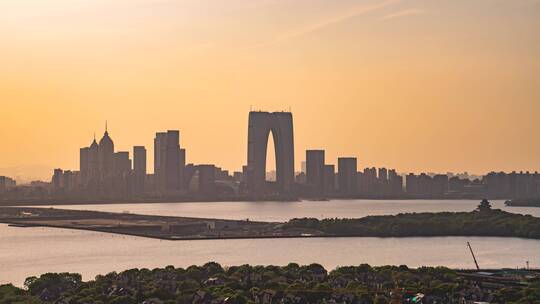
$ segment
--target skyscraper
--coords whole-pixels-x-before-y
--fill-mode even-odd
[[[165,169],[166,162],[165,161],[166,156],[167,132],[157,132],[154,141],[154,172],[156,188],[159,190],[165,190],[165,182],[166,178]]]
[[[83,147],[85,148],[80,148],[80,165],[79,169],[81,178],[81,182],[80,180],[82,186],[86,186],[87,184],[88,173],[89,167],[89,160],[90,148],[88,147]]]
[[[215,173],[216,169],[214,165],[198,165],[198,188],[200,193],[205,194],[211,194],[215,193]]]
[[[343,157],[338,159],[338,185],[340,193],[345,194],[353,194],[356,192],[357,180],[356,182],[357,166],[357,159],[353,157]]]
[[[166,183],[166,190],[180,190],[180,155],[179,134],[179,130],[167,130],[166,149],[165,161]]]
[[[146,148],[143,146],[135,146],[133,149],[133,166],[135,179],[134,184],[135,182],[134,193],[144,193],[145,189],[145,182],[147,171],[147,161]]]
[[[335,191],[335,166],[333,165],[325,165],[324,168],[324,189],[325,193],[330,193]]]
[[[114,143],[110,137],[107,128],[104,134],[99,143],[98,148],[99,168],[100,178],[100,182],[103,186],[110,185],[111,180],[114,176]]]
[[[288,112],[252,112],[249,113],[248,126],[248,138],[247,187],[251,195],[262,195],[268,190],[266,186],[266,162],[268,138],[271,132],[274,140],[276,165],[276,191],[283,194],[290,192],[294,184],[295,177],[294,164],[294,149],[293,120],[292,113]]]
[[[166,132],[157,132],[154,141],[154,171],[157,188],[160,191],[177,191],[182,188],[183,178],[183,168],[185,165],[185,151],[180,150],[179,137],[179,130],[170,130]]]
[[[318,194],[322,193],[324,191],[325,159],[325,150],[306,150],[306,172],[307,184],[313,188]]]
[[[185,179],[185,175],[186,155],[186,150],[181,148],[179,154],[179,177],[180,189],[186,189],[187,187]]]
[[[87,179],[86,184],[86,188],[93,191],[97,190],[99,180],[100,176],[99,169],[99,147],[96,141],[95,137],[89,148],[88,155],[88,171],[86,179]]]

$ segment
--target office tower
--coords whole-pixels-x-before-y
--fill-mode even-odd
[[[147,171],[147,152],[145,146],[133,146],[133,167],[135,182],[134,192],[139,194],[144,193],[145,187],[145,182]]]
[[[99,146],[95,138],[94,139],[88,150],[88,163],[87,182],[86,186],[92,190],[96,190],[99,180],[100,176],[99,165]]]
[[[120,177],[118,176],[122,177],[125,176],[131,172],[131,161],[129,158],[129,152],[116,152],[114,155],[114,168],[115,176]]]
[[[324,188],[325,150],[306,150],[306,174],[307,184],[312,187],[316,192],[320,193],[324,192]]]
[[[166,153],[165,157],[166,183],[166,190],[180,190],[180,154],[179,135],[179,131],[175,130],[167,130]]]
[[[187,187],[185,179],[185,175],[186,157],[186,150],[181,148],[179,151],[179,181],[180,189],[187,189]]]
[[[198,188],[200,193],[207,194],[215,194],[215,175],[216,169],[214,165],[198,165]]]
[[[185,150],[180,149],[179,140],[179,130],[170,130],[166,132],[157,132],[154,141],[154,155],[155,159],[154,170],[155,177],[158,191],[176,191],[182,189],[183,170],[185,162]]]
[[[72,171],[70,170],[65,170],[62,176],[62,188],[68,193],[72,191],[74,187],[74,175]]]
[[[107,127],[102,138],[99,143],[98,147],[99,167],[100,180],[101,186],[105,188],[109,188],[111,180],[114,176],[114,144],[108,133]]]
[[[335,191],[335,166],[333,165],[325,165],[324,168],[324,189],[325,193],[331,193]]]
[[[79,168],[81,181],[81,185],[82,185],[86,186],[87,182],[88,173],[89,167],[89,158],[90,148],[88,147],[83,147],[85,148],[80,148],[80,161]]]
[[[129,152],[118,152],[114,154],[114,176],[112,180],[112,186],[110,190],[108,190],[108,195],[112,195],[122,197],[124,197],[130,193],[131,179],[131,169],[132,165],[129,156]]]
[[[356,177],[357,173],[357,159],[353,157],[343,157],[338,159],[338,182],[339,192],[343,194],[354,194],[356,191],[357,181]]]
[[[294,152],[293,121],[292,114],[288,112],[250,112],[248,126],[248,163],[247,186],[251,195],[263,195],[266,191],[266,159],[268,138],[271,132],[274,140],[276,158],[276,178],[277,192],[284,193],[290,192],[294,183],[295,176],[294,165]]]
[[[159,190],[164,190],[166,182],[165,183],[166,177],[165,171],[166,165],[165,159],[166,157],[167,132],[157,132],[154,141],[154,173],[156,188]]]
[[[55,193],[59,193],[61,190],[63,186],[63,170],[58,168],[59,169],[54,169],[54,173],[51,182],[54,194]]]

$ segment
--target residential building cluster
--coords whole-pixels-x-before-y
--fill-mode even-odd
[[[4,176],[0,176],[0,195],[3,194],[16,186],[16,182],[14,179]]]

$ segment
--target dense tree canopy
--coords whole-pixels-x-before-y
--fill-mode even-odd
[[[491,210],[487,205],[483,205],[478,209],[482,211],[451,213],[453,212],[429,213],[412,213],[382,216],[370,216],[358,219],[328,219],[320,220],[312,218],[294,219],[285,224],[285,229],[293,229],[306,228],[318,230],[331,235],[357,236],[394,237],[417,236],[487,236],[516,237],[540,239],[540,218],[527,215],[514,214],[497,209]]]
[[[113,272],[106,275],[100,275],[90,282],[81,282],[80,275],[71,273],[45,274],[38,278],[34,277],[27,279],[25,289],[20,289],[11,285],[0,286],[0,303],[113,303],[117,304],[146,303],[361,303],[365,304],[384,303],[455,303],[462,300],[488,301],[498,303],[535,303],[540,297],[540,281],[532,279],[525,285],[515,284],[492,284],[484,286],[481,280],[472,279],[465,274],[444,267],[411,269],[405,266],[392,266],[372,267],[365,264],[357,266],[340,267],[328,273],[321,265],[315,264],[304,266],[292,263],[284,267],[270,266],[254,266],[244,265],[225,268],[216,263],[208,263],[202,266],[191,266],[186,269],[171,266],[161,269],[132,269],[119,273]]]

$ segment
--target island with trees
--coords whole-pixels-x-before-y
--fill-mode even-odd
[[[285,224],[285,229],[310,229],[327,235],[373,237],[408,237],[419,236],[423,237],[438,236],[483,236],[514,237],[540,239],[540,218],[529,215],[514,214],[497,209],[492,209],[490,204],[487,200],[483,200],[475,211],[471,212],[410,213],[380,216],[369,216],[357,219],[326,219],[320,220],[313,218],[292,219]]]
[[[423,267],[413,270],[405,266],[387,266],[375,267],[365,264],[357,266],[341,267],[329,272],[319,264],[303,266],[292,263],[285,266],[252,266],[248,265],[224,267],[214,262],[199,266],[191,266],[184,269],[171,266],[157,269],[135,269],[96,276],[94,280],[83,281],[81,275],[72,273],[49,273],[27,279],[23,288],[7,285],[0,286],[0,303],[40,303],[75,304],[92,303],[115,304],[154,304],[185,303],[195,304],[256,303],[260,304],[281,303],[350,303],[369,304],[392,303],[475,303],[479,302],[498,303],[540,303],[540,272],[528,270],[498,270],[489,272],[461,271],[440,267]]]

